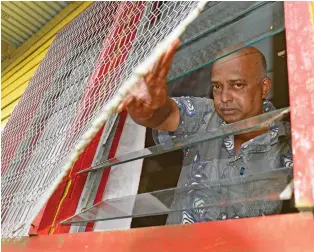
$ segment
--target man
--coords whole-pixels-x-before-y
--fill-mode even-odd
[[[183,138],[190,135],[262,114],[275,109],[266,99],[267,95],[271,87],[271,81],[267,74],[266,60],[262,53],[253,47],[247,47],[217,61],[212,65],[212,77],[211,81],[214,99],[189,97],[173,98],[168,97],[166,77],[171,65],[172,59],[180,42],[178,39],[159,60],[153,68],[133,90],[119,107],[118,111],[126,108],[133,120],[143,126],[153,128],[156,142],[161,143],[172,137]],[[238,177],[244,175],[261,173],[274,170],[283,167],[292,167],[292,159],[289,124],[279,120],[268,130],[262,130],[228,137],[214,141],[206,142],[185,150],[183,166],[177,186],[200,185],[205,182]],[[253,216],[280,213],[283,202],[277,201],[260,201],[246,204],[235,204],[230,206],[201,209],[179,213],[170,214],[167,223],[189,223],[212,220]],[[211,189],[205,190],[191,190],[187,195],[176,195],[173,205],[177,208],[193,208],[211,205],[227,197],[235,199],[250,190],[267,190],[267,182],[257,182],[246,187],[241,186],[218,193]]]

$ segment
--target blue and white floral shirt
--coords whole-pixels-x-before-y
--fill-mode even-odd
[[[234,200],[244,198],[246,194],[250,196],[257,192],[270,190],[270,185],[268,180],[245,184],[237,183],[233,186],[213,186],[218,181],[225,181],[229,179],[237,179],[244,175],[248,175],[268,172],[277,170],[284,167],[293,167],[291,146],[290,127],[289,123],[281,121],[277,121],[270,127],[269,131],[250,140],[242,145],[238,155],[235,157],[234,144],[234,139],[233,135],[213,141],[205,142],[184,150],[184,157],[182,169],[178,183],[178,187],[182,187],[192,185],[208,185],[208,190],[203,188],[199,189],[191,190],[187,193],[177,193],[174,198],[173,203],[173,208],[181,209],[198,208],[197,210],[187,210],[183,212],[178,212],[170,214],[167,221],[168,224],[184,224],[204,221],[245,217],[275,214],[281,212],[282,202],[278,200],[264,200],[254,201],[243,204],[234,204],[222,207],[212,207],[202,208],[202,206],[214,205],[221,200],[226,200],[230,199]],[[185,97],[173,98],[176,102],[180,110],[180,124],[176,132],[172,133],[161,131],[153,131],[154,138],[157,143],[161,143],[167,141],[171,138],[183,138],[199,132],[215,128],[222,127],[226,124],[218,115],[214,108],[213,100],[207,98]],[[264,113],[275,110],[273,106],[269,101],[264,100]]]

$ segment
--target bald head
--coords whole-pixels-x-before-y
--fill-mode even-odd
[[[232,54],[222,58],[218,60],[214,63],[214,65],[218,65],[238,58],[245,57],[249,57],[250,59],[250,63],[254,65],[261,74],[265,76],[267,73],[267,63],[264,55],[259,50],[254,47],[246,47],[244,48],[239,50]],[[227,49],[216,55],[216,59],[221,57],[229,52],[237,49],[237,47],[233,47]]]
[[[212,65],[212,82],[215,107],[218,114],[227,122],[233,122],[261,114],[263,111],[263,99],[266,98],[268,92],[271,86],[271,81],[267,76],[267,67],[265,57],[260,51],[253,47],[247,47],[218,60]],[[237,48],[230,49],[219,55],[225,54],[236,49]],[[218,54],[216,58],[220,58]]]

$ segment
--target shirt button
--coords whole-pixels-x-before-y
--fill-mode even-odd
[[[241,167],[240,172],[241,177],[243,174],[244,176],[245,167]]]

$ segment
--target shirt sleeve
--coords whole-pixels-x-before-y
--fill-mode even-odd
[[[156,144],[163,143],[173,138],[183,138],[190,135],[194,134],[203,129],[205,129],[211,117],[214,112],[214,107],[213,100],[208,98],[190,97],[179,97],[181,98],[175,97],[177,98],[171,98],[177,103],[180,113],[180,119],[178,129],[174,132],[170,132],[157,130],[153,130],[153,137]]]

